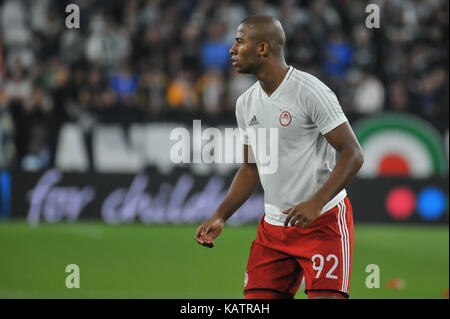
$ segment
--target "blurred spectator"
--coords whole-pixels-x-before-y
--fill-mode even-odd
[[[333,30],[341,27],[341,19],[338,13],[334,7],[330,5],[327,0],[317,0],[309,2],[308,10],[310,18],[308,19],[309,24],[309,28],[312,34],[312,36],[323,41],[322,37],[326,37],[329,30]]]
[[[406,49],[404,49],[393,47],[387,47],[383,53],[383,59],[384,63],[382,65],[382,74],[388,79],[403,77],[408,75],[408,62],[405,58],[406,54]]]
[[[38,57],[40,59],[44,58],[44,57],[57,55],[59,51],[60,36],[63,30],[62,26],[64,25],[64,21],[54,2],[50,2],[47,8],[45,15],[42,19],[43,23],[39,24],[39,29],[35,29],[34,37],[38,37],[42,40],[38,42],[38,47],[35,43]]]
[[[134,106],[136,102],[136,95],[137,91],[138,79],[137,75],[133,73],[128,63],[123,63],[120,68],[118,72],[112,76],[111,81],[111,87],[118,98],[119,104],[125,106]]]
[[[340,78],[344,76],[348,69],[350,65],[352,57],[352,49],[349,44],[345,41],[343,33],[339,30],[333,30],[330,35],[329,40],[325,43],[324,48],[323,57],[324,61],[323,65],[325,73],[333,77]]]
[[[189,109],[193,110],[198,108],[196,97],[194,91],[193,80],[193,76],[192,72],[185,71],[181,71],[169,82],[167,90],[167,100],[169,107],[176,109],[177,108]]]
[[[288,39],[288,45],[290,49],[287,50],[287,55],[290,61],[292,61],[295,65],[297,67],[304,71],[312,73],[311,68],[317,67],[317,63],[319,62],[319,54],[320,54],[318,45],[312,37],[309,31],[306,26],[304,27],[299,27],[295,33],[293,34],[292,38]]]
[[[144,7],[140,11],[139,16],[138,18],[140,27],[145,29],[147,27],[151,25],[154,25],[158,19],[160,14],[160,10],[161,0],[146,0],[145,3]]]
[[[384,105],[385,95],[385,89],[382,83],[376,77],[371,74],[367,72],[363,72],[360,77],[358,82],[359,82],[355,90],[353,101],[353,111],[358,113],[367,115],[376,113],[382,110]]]
[[[448,84],[446,80],[446,71],[441,68],[434,68],[432,71],[423,75],[413,88],[413,99],[416,112],[420,115],[428,117],[438,116],[440,113],[439,106],[449,102],[444,100],[447,96]]]
[[[400,111],[407,112],[410,105],[409,104],[408,89],[403,81],[399,80],[394,80],[388,84],[388,96],[387,98],[388,104],[392,110],[396,111]]]
[[[122,14],[122,19],[124,23],[123,23],[127,33],[131,36],[133,36],[138,29],[139,20],[138,13],[138,9],[139,2],[136,0],[128,0],[124,5],[125,7]]]
[[[177,65],[177,68],[188,69],[196,73],[201,72],[201,63],[199,55],[200,37],[200,33],[201,31],[199,27],[193,24],[192,25],[188,25],[182,30],[181,39],[181,45],[176,52],[179,53],[179,62]],[[173,60],[172,63],[176,64]]]
[[[266,1],[262,0],[250,0],[249,3],[249,11],[250,15],[270,15],[279,18],[279,13],[277,9],[273,6],[267,3]]]
[[[83,35],[75,29],[68,29],[62,33],[61,39],[59,44],[60,48],[60,56],[62,61],[69,64],[74,64],[80,61],[83,57],[84,52],[83,51],[83,47],[79,44],[84,42]]]
[[[102,66],[111,67],[116,65],[129,56],[131,49],[130,39],[126,31],[118,27],[111,17],[103,16],[98,16],[94,22],[93,20],[91,27],[92,29],[92,33],[87,40],[86,47],[86,58],[92,63]]]
[[[294,36],[297,31],[302,28],[308,23],[309,19],[309,15],[304,9],[297,7],[294,0],[282,0],[281,2],[279,19],[283,26],[286,36],[286,38],[290,38]]]
[[[208,38],[202,47],[201,52],[202,64],[205,69],[213,68],[217,68],[225,72],[227,69],[230,62],[230,57],[229,53],[230,45],[224,41],[223,37],[224,29],[224,25],[221,23],[214,23],[208,27]]]
[[[26,17],[27,13],[25,5],[20,1],[8,0],[10,1],[5,1],[0,9],[0,24],[1,36],[3,44],[7,49],[12,50],[12,53],[6,63],[10,66],[17,57],[21,56],[22,63],[28,68],[33,63],[33,53],[30,49],[30,47],[32,36],[31,30],[26,26]]]
[[[31,83],[29,79],[25,77],[25,70],[18,68],[12,69],[11,80],[7,81],[5,87],[7,96],[9,100],[16,100],[20,102],[20,103],[24,103],[31,98],[32,92],[32,88]]]
[[[202,109],[207,115],[214,116],[218,114],[222,111],[223,107],[223,98],[225,91],[225,83],[224,79],[220,70],[214,69],[210,69],[200,77],[196,84],[196,91],[198,95],[198,101]]]
[[[5,63],[8,68],[14,68],[19,59],[21,66],[22,67],[27,70],[35,63],[35,55],[31,47],[32,39],[32,32],[27,26],[25,17],[27,13],[25,5],[19,1],[6,1],[2,7],[0,7],[0,40],[2,43],[2,48],[4,51]]]
[[[352,63],[353,65],[363,69],[369,69],[374,70],[376,66],[376,49],[377,49],[374,45],[374,40],[372,37],[372,33],[362,24],[358,24],[353,28],[352,32],[353,42],[354,40],[353,49],[354,53],[353,54]]]
[[[235,112],[235,105],[237,100],[240,95],[253,85],[256,81],[253,76],[247,75],[243,75],[239,73],[233,68],[231,68],[230,75],[228,82],[227,88],[228,88],[226,99],[226,106],[230,112]]]
[[[237,28],[242,20],[246,19],[247,13],[245,8],[242,4],[234,2],[230,0],[219,1],[218,7],[214,14],[214,21],[219,21],[224,24],[225,28],[224,34],[224,38],[225,42],[231,46],[234,42]]]
[[[23,106],[25,112],[28,116],[29,120],[32,125],[36,122],[49,123],[50,118],[49,113],[53,111],[53,100],[50,95],[46,94],[44,90],[38,86],[35,85],[33,88],[33,93],[30,99],[25,102]]]
[[[161,68],[155,67],[155,68],[144,71],[139,80],[138,91],[138,103],[139,107],[145,111],[149,111],[152,115],[157,116],[162,111],[164,107],[166,102],[167,86],[168,79],[165,73]]]
[[[14,138],[14,127],[13,120],[9,111],[7,103],[7,95],[6,90],[0,87],[0,169],[10,166],[14,158],[15,153]]]
[[[101,71],[100,68],[94,66],[90,70],[87,76],[87,88],[86,88],[89,93],[91,100],[88,106],[93,109],[100,110],[103,108],[102,97],[102,93],[106,90],[106,85],[105,80]],[[118,78],[118,83],[120,80]]]
[[[22,161],[22,169],[29,171],[36,171],[44,169],[49,167],[51,154],[47,141],[48,137],[48,132],[43,124],[36,124],[31,128],[31,132],[29,142],[27,146],[27,152]]]
[[[19,126],[26,133],[23,137],[21,148],[22,162],[22,168],[26,170],[38,170],[46,168],[50,163],[51,152],[50,149],[49,133],[52,128],[52,122],[53,100],[41,87],[34,85],[31,98],[17,107],[22,107],[20,118]]]
[[[161,12],[156,24],[162,36],[163,41],[166,46],[170,46],[177,43],[180,32],[180,28],[179,11],[179,6],[175,3],[171,2],[167,2],[166,6],[164,8]]]

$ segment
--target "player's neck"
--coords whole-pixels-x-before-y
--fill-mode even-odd
[[[283,60],[282,62],[274,64],[269,64],[262,70],[255,75],[259,81],[262,88],[268,96],[271,96],[282,82],[286,75],[288,71],[289,67]]]

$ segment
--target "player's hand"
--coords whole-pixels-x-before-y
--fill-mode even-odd
[[[321,205],[314,201],[310,200],[301,203],[292,208],[283,211],[282,213],[287,215],[284,224],[285,228],[290,225],[298,227],[307,228],[320,214],[322,208]]]
[[[210,248],[214,247],[214,240],[221,232],[224,226],[224,222],[221,218],[213,217],[198,227],[195,235],[195,239],[198,243],[202,245]]]

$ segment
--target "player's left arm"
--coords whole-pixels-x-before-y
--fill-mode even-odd
[[[340,125],[324,135],[328,142],[340,155],[338,160],[327,182],[307,201],[301,203],[290,209],[283,211],[283,213],[288,214],[284,224],[285,226],[292,225],[305,228],[320,215],[322,208],[343,189],[354,177],[361,167],[364,161],[363,153],[360,145],[351,127],[347,121]]]

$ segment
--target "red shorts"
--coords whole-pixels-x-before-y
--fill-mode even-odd
[[[264,291],[276,293],[281,297],[294,297],[303,279],[305,280],[305,292],[310,297],[321,295],[340,295],[348,299],[352,262],[353,242],[354,241],[352,207],[347,197],[335,207],[321,215],[309,225],[306,229],[294,227],[275,226],[265,222],[263,217],[259,225],[256,238],[252,244],[245,276],[244,291],[246,298],[252,298],[252,292],[257,293]]]

